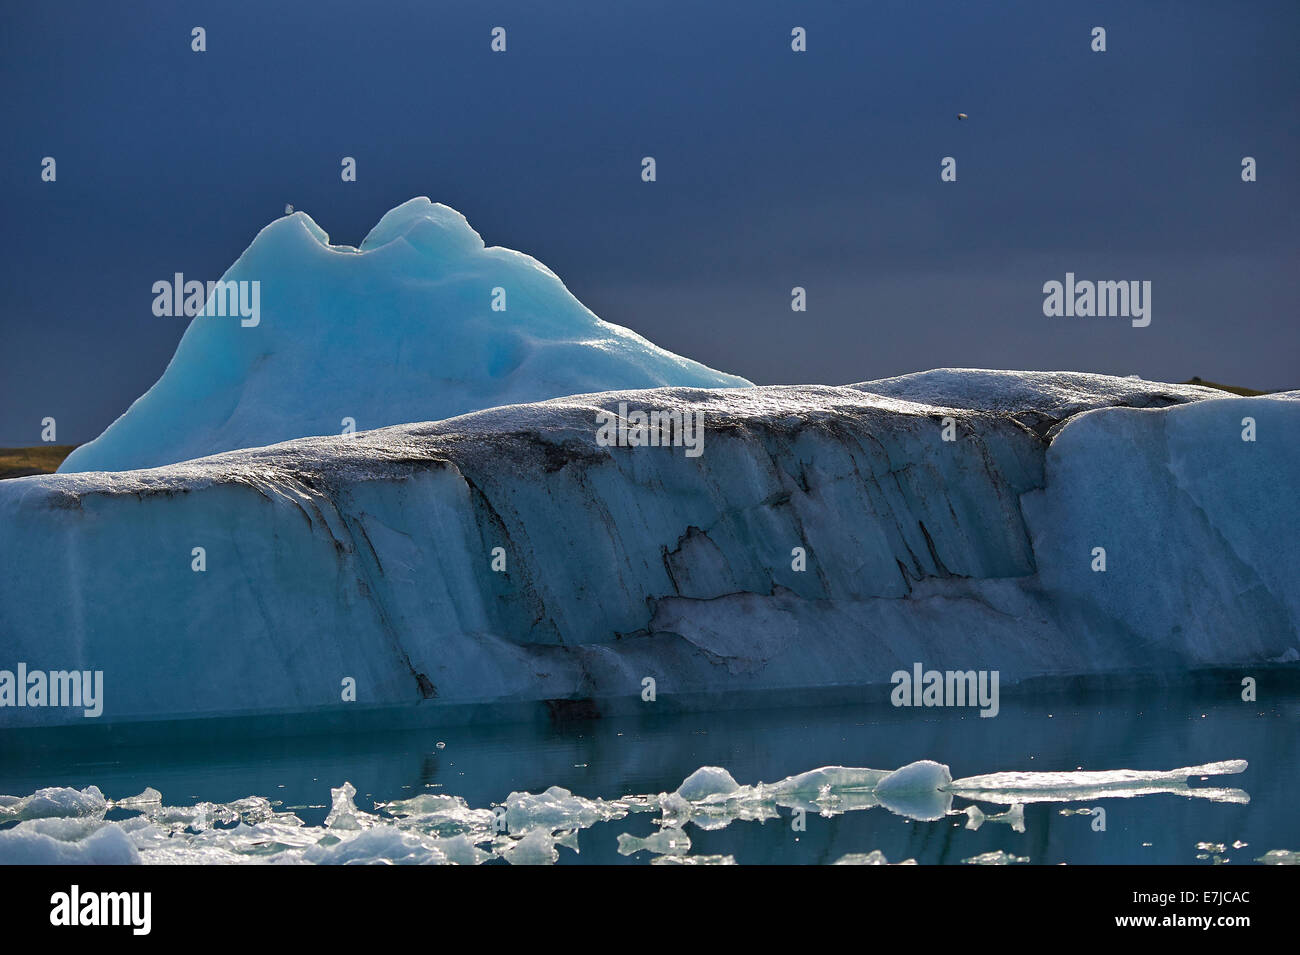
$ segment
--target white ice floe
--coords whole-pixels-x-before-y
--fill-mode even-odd
[[[873,850],[869,853],[851,853],[842,856],[832,864],[836,865],[887,865],[891,864],[880,850]],[[916,861],[911,858],[895,864],[900,865],[917,865]]]
[[[1055,802],[1088,799],[1094,797],[1122,798],[1159,793],[1170,793],[1224,802],[1249,802],[1249,796],[1242,790],[1189,786],[1191,778],[1239,774],[1249,766],[1245,760],[1229,760],[1159,772],[1123,770],[1110,771],[1034,772],[1005,772],[954,780],[947,788],[952,793],[966,798],[1003,803]]]
[[[322,826],[311,826],[264,797],[252,796],[226,803],[201,802],[192,806],[167,806],[156,789],[113,802],[96,789],[45,789],[26,797],[0,797],[0,863],[75,863],[478,864],[496,859],[515,864],[554,864],[563,849],[577,854],[579,832],[652,811],[660,828],[644,836],[623,832],[615,838],[619,854],[673,857],[686,864],[726,863],[730,856],[690,855],[692,841],[686,827],[715,831],[739,822],[773,820],[784,810],[801,809],[828,817],[880,807],[920,822],[965,815],[968,829],[999,822],[1018,834],[1025,829],[1023,803],[1049,801],[1066,802],[1172,793],[1230,802],[1247,802],[1244,791],[1190,786],[1190,779],[1244,772],[1246,761],[1231,760],[1161,772],[1109,771],[999,773],[953,780],[946,765],[923,759],[892,771],[838,766],[823,767],[769,783],[740,784],[721,767],[701,767],[673,793],[629,795],[613,800],[584,798],[558,786],[536,794],[511,792],[498,807],[473,808],[461,797],[433,792],[375,805],[373,813],[357,807],[351,782],[332,789],[332,806]],[[953,796],[1011,806],[990,816],[975,805],[952,809]],[[882,852],[844,855],[841,864],[885,864]],[[1288,863],[1294,854],[1275,849],[1259,861]],[[1005,854],[986,854],[970,861],[1025,861]],[[108,812],[133,812],[127,819],[107,820]]]
[[[962,863],[980,865],[1003,865],[1028,863],[1031,859],[1027,856],[1017,856],[1002,850],[995,850],[964,859]]]
[[[1295,851],[1278,849],[1274,849],[1267,852],[1255,861],[1265,864],[1280,865],[1300,865],[1300,851]]]

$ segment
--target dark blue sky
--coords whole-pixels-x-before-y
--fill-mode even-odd
[[[151,283],[176,273],[216,279],[288,201],[314,217],[336,242],[357,243],[386,209],[422,193],[461,210],[488,242],[529,252],[551,267],[588,307],[670,349],[762,383],[844,383],[942,366],[1088,370],[1178,380],[1194,375],[1266,389],[1299,387],[1300,217],[1300,3],[1160,2],[654,2],[130,2],[9,2],[0,14],[0,86],[4,91],[0,255],[0,445],[37,443],[41,417],[56,416],[62,443],[91,439],[161,374],[183,330],[183,320],[153,317]],[[1044,318],[1042,284],[1069,270],[1083,278],[1152,280],[1153,323],[1142,330],[1121,320]],[[809,312],[790,312],[791,286],[808,288]],[[640,182],[641,156],[657,157],[658,183]],[[790,28],[808,28],[808,53],[790,52]],[[489,51],[491,27],[507,27],[508,53]],[[1240,182],[1242,156],[1257,157],[1259,182]],[[1108,53],[1089,51],[1090,29],[1107,28]],[[340,182],[342,156],[357,157],[358,182]],[[957,157],[958,183],[939,182],[939,163]],[[190,29],[206,27],[208,52],[190,52]],[[39,181],[45,155],[58,160],[58,183]]]

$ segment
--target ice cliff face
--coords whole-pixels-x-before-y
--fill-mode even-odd
[[[654,678],[660,703],[729,691],[873,687],[883,701],[895,669],[999,669],[1003,684],[1038,675],[1258,665],[1296,655],[1300,599],[1300,505],[1288,491],[1300,478],[1300,404],[1284,398],[1227,398],[1206,389],[1096,376],[942,371],[843,388],[662,389],[595,394],[499,408],[436,423],[401,425],[346,438],[308,438],[147,471],[42,476],[0,482],[0,667],[104,671],[104,720],[334,709],[351,705],[587,701],[599,713],[640,707],[644,678]],[[704,454],[694,458],[673,447],[602,447],[596,442],[596,414],[625,408],[704,412]],[[0,727],[86,721],[79,710],[4,707]],[[343,680],[355,680],[358,704],[340,702]],[[1256,441],[1242,441],[1243,418],[1253,418]],[[1093,571],[1097,547],[1106,549],[1106,571]],[[192,569],[201,546],[207,569]]]
[[[555,274],[530,256],[485,244],[460,213],[421,196],[387,212],[358,248],[330,245],[327,234],[305,213],[295,213],[268,224],[222,279],[246,286],[249,317],[229,312],[193,318],[162,378],[99,437],[73,452],[59,469],[64,472],[153,467],[234,449],[260,446],[308,435],[340,434],[352,422],[355,431],[404,422],[437,420],[493,406],[617,388],[748,386],[749,382],[663,350],[628,329],[601,321],[574,297]]]

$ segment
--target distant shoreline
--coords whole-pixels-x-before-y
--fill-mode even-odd
[[[0,480],[42,474],[53,473],[78,445],[63,445],[45,444],[36,446],[13,448],[0,448]]]

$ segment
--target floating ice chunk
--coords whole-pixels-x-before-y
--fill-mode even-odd
[[[86,838],[107,824],[102,816],[57,816],[41,817],[20,822],[11,830],[45,835],[63,842],[74,842]]]
[[[717,830],[725,828],[737,821],[763,821],[780,817],[776,802],[762,797],[761,790],[745,788],[743,798],[716,796],[692,805],[691,823],[702,830]]]
[[[321,864],[445,864],[448,860],[443,851],[430,841],[388,825],[375,825],[349,838],[329,846],[316,845],[303,854],[304,861]]]
[[[617,806],[627,813],[653,812],[659,810],[663,799],[667,798],[667,794],[657,794],[627,795],[607,804],[613,806]]]
[[[457,835],[448,838],[436,839],[433,845],[443,853],[449,863],[457,865],[477,865],[491,858],[491,854],[478,848],[467,835]]]
[[[1074,801],[1103,795],[1110,798],[1121,798],[1158,793],[1175,793],[1225,802],[1249,802],[1249,796],[1240,790],[1207,788],[1195,789],[1188,786],[1190,777],[1238,774],[1246,770],[1246,760],[1229,760],[1165,771],[1144,771],[1004,772],[953,780],[948,788],[953,794],[973,799],[1010,804],[1019,802]]]
[[[660,855],[650,859],[650,864],[655,865],[737,865],[734,855]]]
[[[661,825],[666,828],[674,827],[679,828],[692,818],[693,808],[690,802],[676,792],[671,794],[664,794],[660,797],[659,804],[662,814]]]
[[[521,839],[509,841],[498,850],[500,856],[513,865],[550,865],[556,863],[559,854],[551,834],[545,828],[537,828],[527,832]]]
[[[344,781],[343,786],[331,789],[332,807],[325,821],[325,826],[330,829],[351,830],[362,829],[374,824],[375,816],[359,811],[354,802],[356,790],[352,783]]]
[[[170,837],[170,833],[159,826],[147,815],[136,815],[120,821],[117,824],[131,839],[138,849],[142,849],[149,845],[160,843]]]
[[[945,789],[952,780],[948,766],[929,760],[920,760],[904,766],[887,775],[876,784],[875,795],[879,802],[892,812],[917,820],[932,821],[944,817],[951,809],[952,795]]]
[[[149,818],[155,823],[171,831],[179,831],[189,829],[201,830],[209,826],[209,804],[201,803],[191,807],[161,806],[149,813]]]
[[[7,805],[0,805],[0,822],[49,817],[90,815],[104,812],[107,808],[107,802],[103,794],[97,787],[92,785],[82,790],[63,787],[42,788],[29,796],[20,798],[6,797]]]
[[[660,804],[664,812],[663,825],[667,827],[680,827],[688,820],[703,830],[721,829],[738,820],[759,821],[777,817],[777,802],[762,783],[752,787],[738,785],[730,773],[718,767],[702,767],[687,778],[676,793],[659,796]]]
[[[376,808],[396,817],[412,817],[458,811],[469,806],[462,797],[438,793],[424,793],[405,799],[377,803]]]
[[[160,806],[162,797],[160,792],[148,786],[144,791],[135,796],[111,801],[112,807],[122,809],[142,809]]]
[[[1028,856],[1016,856],[1000,850],[983,853],[961,861],[966,864],[983,865],[1003,865],[1028,863],[1030,860]]]
[[[812,770],[781,780],[766,787],[770,793],[781,796],[819,794],[832,792],[862,790],[874,790],[883,778],[893,775],[892,771],[838,766],[828,766]]]
[[[946,765],[929,760],[920,760],[906,765],[886,775],[877,781],[875,788],[877,795],[924,792],[943,789],[952,782],[950,771]]]
[[[675,793],[690,802],[697,802],[713,796],[729,796],[741,788],[729,772],[720,767],[706,766],[699,769],[686,778]]]
[[[212,805],[212,815],[214,822],[223,825],[239,822],[249,825],[255,825],[270,819],[277,815],[273,806],[267,798],[259,796],[249,796],[229,803]]]
[[[578,855],[579,851],[578,836],[579,829],[574,829],[567,831],[554,834],[554,841],[556,846],[569,849]]]
[[[0,865],[117,865],[140,864],[140,854],[126,833],[116,823],[106,823],[84,837],[73,841],[67,841],[46,833],[20,827],[0,831]]]
[[[891,771],[839,766],[827,766],[806,772],[763,786],[763,792],[783,807],[813,810],[828,814],[873,808],[880,803],[874,792],[876,785]]]
[[[409,799],[376,804],[376,808],[403,820],[403,825],[449,837],[463,835],[490,836],[495,830],[495,814],[489,809],[472,809],[462,797],[439,794],[424,793]]]
[[[304,827],[298,818],[290,814],[281,814],[274,820],[251,825],[242,822],[231,829],[211,829],[192,837],[190,844],[197,847],[211,846],[249,857],[271,857],[309,848],[320,843],[322,830],[312,827]],[[335,833],[326,838],[338,838]]]
[[[1025,832],[1024,805],[1014,804],[1005,812],[988,816],[976,805],[969,806],[958,812],[967,814],[966,830],[978,830],[985,822],[1001,823],[1009,825],[1015,832]],[[1079,813],[1090,813],[1088,809],[1080,809]]]
[[[689,851],[691,844],[689,837],[680,829],[663,829],[644,838],[637,837],[624,833],[618,836],[618,851],[620,855],[631,855],[640,851],[647,851],[660,855],[683,855]]]
[[[891,863],[877,847],[869,852],[851,852],[847,855],[841,855],[832,865],[917,865],[917,859],[905,859],[898,863]]]
[[[1256,859],[1256,861],[1264,864],[1279,865],[1300,865],[1300,851],[1274,849],[1267,852],[1262,856]]]
[[[1024,833],[1025,827],[1024,806],[1018,803],[1013,805],[1004,813],[988,817],[986,821],[1004,823],[1010,826],[1013,831]]]
[[[836,860],[835,865],[888,865],[887,858],[880,850],[874,850],[869,853],[849,853]]]
[[[869,853],[848,853],[835,861],[834,865],[890,865],[885,856],[880,850],[874,850]],[[917,865],[916,859],[910,858],[894,864],[899,865]]]
[[[587,827],[597,822],[622,818],[627,812],[620,804],[574,796],[569,790],[554,785],[541,794],[511,793],[506,800],[506,822],[510,833],[518,835],[537,828],[550,832],[557,830]]]

